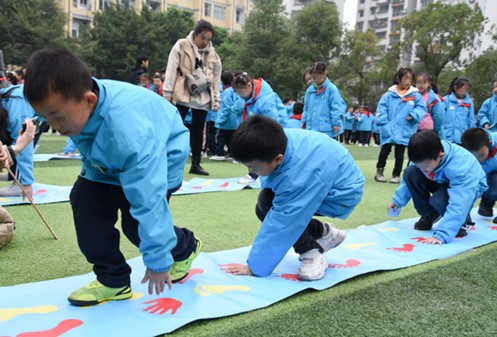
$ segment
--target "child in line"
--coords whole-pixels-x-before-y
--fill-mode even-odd
[[[358,146],[360,147],[365,146],[363,147],[368,147],[370,142],[373,117],[369,111],[368,107],[361,105],[359,111],[359,115],[357,119],[357,123],[356,132],[358,132]]]
[[[461,138],[462,146],[472,153],[480,163],[486,175],[488,190],[484,192],[481,198],[478,213],[480,216],[493,217],[493,207],[497,199],[497,133],[492,133],[484,129],[478,128],[470,128],[464,132]]]
[[[452,81],[449,87],[448,95],[444,96],[445,106],[445,115],[442,126],[443,132],[446,140],[457,144],[461,144],[461,136],[465,130],[475,127],[474,105],[468,93],[470,86],[470,81],[465,78],[456,77]]]
[[[492,96],[484,101],[481,107],[478,112],[479,125],[484,128],[493,132],[497,131],[497,80],[493,82],[492,91]]]
[[[155,89],[153,83],[152,85],[152,80],[151,76],[147,73],[144,73],[140,75],[139,80],[139,85],[147,89],[155,92],[154,89]]]
[[[354,127],[355,115],[355,107],[350,107],[344,115],[343,119],[344,137],[345,144],[348,145],[351,143],[351,139],[352,133]]]
[[[303,128],[302,121],[302,116],[304,105],[302,102],[295,102],[293,105],[292,111],[292,115],[285,128],[294,128],[301,129]]]
[[[27,68],[24,95],[37,112],[62,135],[71,137],[82,155],[82,170],[70,194],[70,199],[79,247],[92,267],[98,279],[70,294],[68,299],[73,305],[88,306],[111,300],[121,300],[131,298],[130,276],[131,270],[119,248],[120,234],[115,225],[120,209],[122,231],[131,242],[140,249],[146,269],[142,283],[148,283],[148,293],[163,293],[166,285],[171,289],[172,284],[187,276],[193,260],[200,252],[201,244],[188,229],[174,226],[168,203],[170,195],[181,186],[184,167],[189,153],[189,135],[176,108],[164,99],[152,92],[127,83],[109,80],[98,80],[92,77],[86,65],[75,55],[64,50],[44,49],[36,52],[30,57]]]
[[[253,116],[241,124],[235,134],[232,145],[232,157],[247,166],[250,170],[262,176],[261,187],[256,208],[256,214],[262,223],[247,260],[248,265],[237,265],[226,267],[227,272],[238,275],[266,276],[270,274],[292,246],[299,255],[302,263],[298,273],[300,279],[309,281],[322,279],[329,264],[324,253],[337,246],[345,239],[346,233],[314,218],[317,215],[346,219],[362,198],[365,180],[363,175],[348,151],[336,141],[328,136],[318,132],[295,129],[284,129],[275,121],[263,116]]]
[[[418,125],[418,131],[427,130],[433,130],[438,134],[441,139],[444,139],[442,125],[445,113],[445,106],[443,98],[438,95],[438,89],[431,75],[426,72],[421,72],[416,75],[416,86],[427,107],[427,113]]]
[[[162,89],[163,83],[162,78],[160,74],[156,73],[154,76],[153,81],[153,91],[158,94],[162,97]]]
[[[343,133],[342,122],[342,115],[346,110],[346,105],[338,89],[329,79],[327,65],[323,62],[316,62],[310,66],[310,74],[313,80],[313,85],[309,86],[306,92],[304,102],[304,110],[302,118],[302,122],[307,130],[312,130],[323,133],[335,139],[338,139],[338,135]]]
[[[469,215],[475,201],[487,188],[485,173],[474,156],[462,147],[440,139],[434,131],[421,131],[412,136],[408,145],[408,154],[411,164],[405,170],[401,184],[397,189],[388,208],[396,211],[407,204],[412,197],[417,213],[422,216],[414,225],[415,230],[430,230],[435,222],[440,219],[432,236],[423,242],[430,244],[438,244],[449,243],[456,237],[463,237],[467,235],[473,224]]]
[[[373,117],[372,128],[371,130],[374,142],[373,146],[375,147],[379,147],[381,143],[380,142],[380,131],[377,125],[377,120],[376,122],[377,116],[376,112],[373,112]]]
[[[380,134],[381,148],[376,166],[377,172],[374,178],[377,182],[386,182],[384,171],[388,157],[394,145],[395,147],[395,162],[390,183],[399,183],[404,159],[405,150],[410,138],[416,131],[418,123],[423,119],[426,113],[426,106],[422,98],[417,89],[411,86],[412,82],[415,77],[414,71],[409,68],[400,68],[395,74],[393,84],[383,96],[378,104],[376,120],[377,126],[380,130]]]

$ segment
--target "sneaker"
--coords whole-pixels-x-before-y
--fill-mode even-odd
[[[310,281],[322,279],[328,266],[328,262],[325,255],[322,253],[320,253],[318,249],[313,249],[309,251],[301,254],[299,259],[302,263],[299,269],[298,278],[305,281]]]
[[[8,181],[9,173],[3,173],[1,174],[0,175],[0,181]]]
[[[358,147],[362,147],[363,145],[364,144],[358,143]]]
[[[106,301],[119,300],[123,300],[131,298],[133,294],[130,286],[127,286],[119,288],[114,288],[108,287],[102,284],[97,280],[96,280],[83,287],[75,291],[69,295],[68,300],[71,304],[78,306],[89,306],[98,304]]]
[[[399,184],[400,182],[400,178],[397,176],[393,176],[390,181],[390,183]]]
[[[461,227],[456,235],[457,238],[467,236],[469,232],[473,227],[475,224],[472,220],[470,216],[471,215],[468,215],[465,222]]]
[[[212,156],[208,159],[212,160],[219,161],[224,161],[226,159],[225,156],[221,156],[215,155],[213,156]]]
[[[317,243],[321,245],[325,252],[336,247],[342,243],[346,237],[346,231],[335,228],[332,224],[328,223],[324,223],[323,233],[322,237],[316,240]]]
[[[238,181],[239,184],[243,184],[248,185],[256,183],[257,179],[254,179],[252,176],[248,175]]]
[[[364,144],[364,147],[369,147],[369,144]]]
[[[485,217],[492,217],[493,215],[493,207],[495,203],[496,202],[489,201],[482,198],[479,205],[478,214]]]
[[[187,259],[180,261],[175,261],[172,265],[170,270],[171,280],[174,283],[178,282],[185,278],[189,274],[193,260],[198,256],[201,250],[202,246],[202,242],[197,239],[196,242],[196,246],[195,251],[193,251]]]
[[[384,175],[383,174],[384,169],[382,168],[377,168],[377,172],[375,176],[374,175],[374,180],[378,182],[386,182],[386,179]]]
[[[433,215],[425,216],[421,216],[421,217],[414,225],[414,229],[417,230],[431,230],[434,223],[440,219],[440,216],[436,213],[431,214]]]
[[[10,185],[2,188],[0,188],[0,197],[16,196],[20,196],[22,195],[22,191],[20,187],[14,182]]]

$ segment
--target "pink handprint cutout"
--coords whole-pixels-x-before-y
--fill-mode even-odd
[[[291,274],[285,273],[287,274],[281,274],[280,277],[285,279],[288,280],[296,282],[302,282],[298,277],[298,275],[296,274]]]
[[[415,237],[411,239],[414,240],[418,242],[419,243],[424,243],[426,240],[426,238],[422,237]]]
[[[492,230],[497,230],[497,226],[486,226]]]
[[[360,261],[353,259],[348,259],[345,264],[329,264],[328,268],[351,268],[359,266],[361,263]]]
[[[160,315],[164,314],[168,311],[171,310],[171,315],[174,315],[179,307],[182,305],[182,302],[171,298],[157,298],[159,299],[151,300],[143,303],[148,304],[153,304],[148,307],[144,309],[144,311],[148,311],[149,313],[154,314],[156,313]]]
[[[185,278],[178,282],[179,284],[183,284],[184,283],[189,279],[195,275],[200,274],[201,274],[205,271],[203,269],[197,268],[192,268],[189,273]]]
[[[411,244],[403,244],[403,247],[386,248],[387,250],[391,250],[397,252],[412,252],[414,248],[415,245]]]

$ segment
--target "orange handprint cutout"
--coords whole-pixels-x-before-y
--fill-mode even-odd
[[[328,268],[351,268],[359,266],[361,263],[360,261],[353,259],[348,259],[347,261],[346,259],[346,264],[329,264]]]
[[[45,189],[41,189],[34,191],[33,194],[34,195],[42,194],[47,192],[47,190]]]
[[[230,183],[228,182],[226,182],[218,186],[218,188],[224,188],[228,187]]]
[[[143,303],[148,304],[153,304],[143,310],[147,311],[152,314],[158,313],[160,315],[164,314],[168,311],[171,310],[171,315],[174,315],[179,307],[182,305],[182,302],[171,298],[157,298],[159,299],[151,300]]]
[[[410,239],[417,241],[419,243],[424,243],[426,240],[426,238],[422,237],[415,237]]]
[[[195,275],[200,274],[201,274],[205,271],[203,269],[197,268],[192,268],[189,273],[185,278],[178,282],[178,283],[182,284],[186,282],[189,279]]]
[[[298,275],[296,274],[281,274],[280,277],[285,279],[287,280],[299,282],[303,282],[298,278]]]
[[[68,319],[61,322],[54,328],[50,330],[35,332],[27,332],[17,335],[17,337],[56,337],[60,336],[69,331],[83,324],[82,320],[74,319]]]
[[[412,252],[414,248],[415,245],[411,244],[403,244],[403,247],[385,248],[388,250],[390,250],[398,252]]]

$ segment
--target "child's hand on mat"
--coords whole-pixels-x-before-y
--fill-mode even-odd
[[[149,281],[148,287],[148,291],[149,295],[152,295],[155,288],[155,293],[158,295],[162,293],[165,289],[165,284],[167,284],[170,291],[172,288],[172,283],[171,278],[169,272],[164,272],[158,273],[154,272],[147,268],[144,277],[141,282],[143,284]]]
[[[422,242],[425,244],[440,244],[440,245],[444,243],[441,240],[437,239],[434,237],[430,237],[428,238],[424,241]]]
[[[399,210],[398,206],[391,202],[390,202],[388,206],[387,207],[388,212],[391,208],[392,209],[396,212]]]
[[[221,270],[223,270],[234,275],[238,275],[253,276],[253,274],[248,266],[248,265],[234,263],[232,264],[223,264]]]

